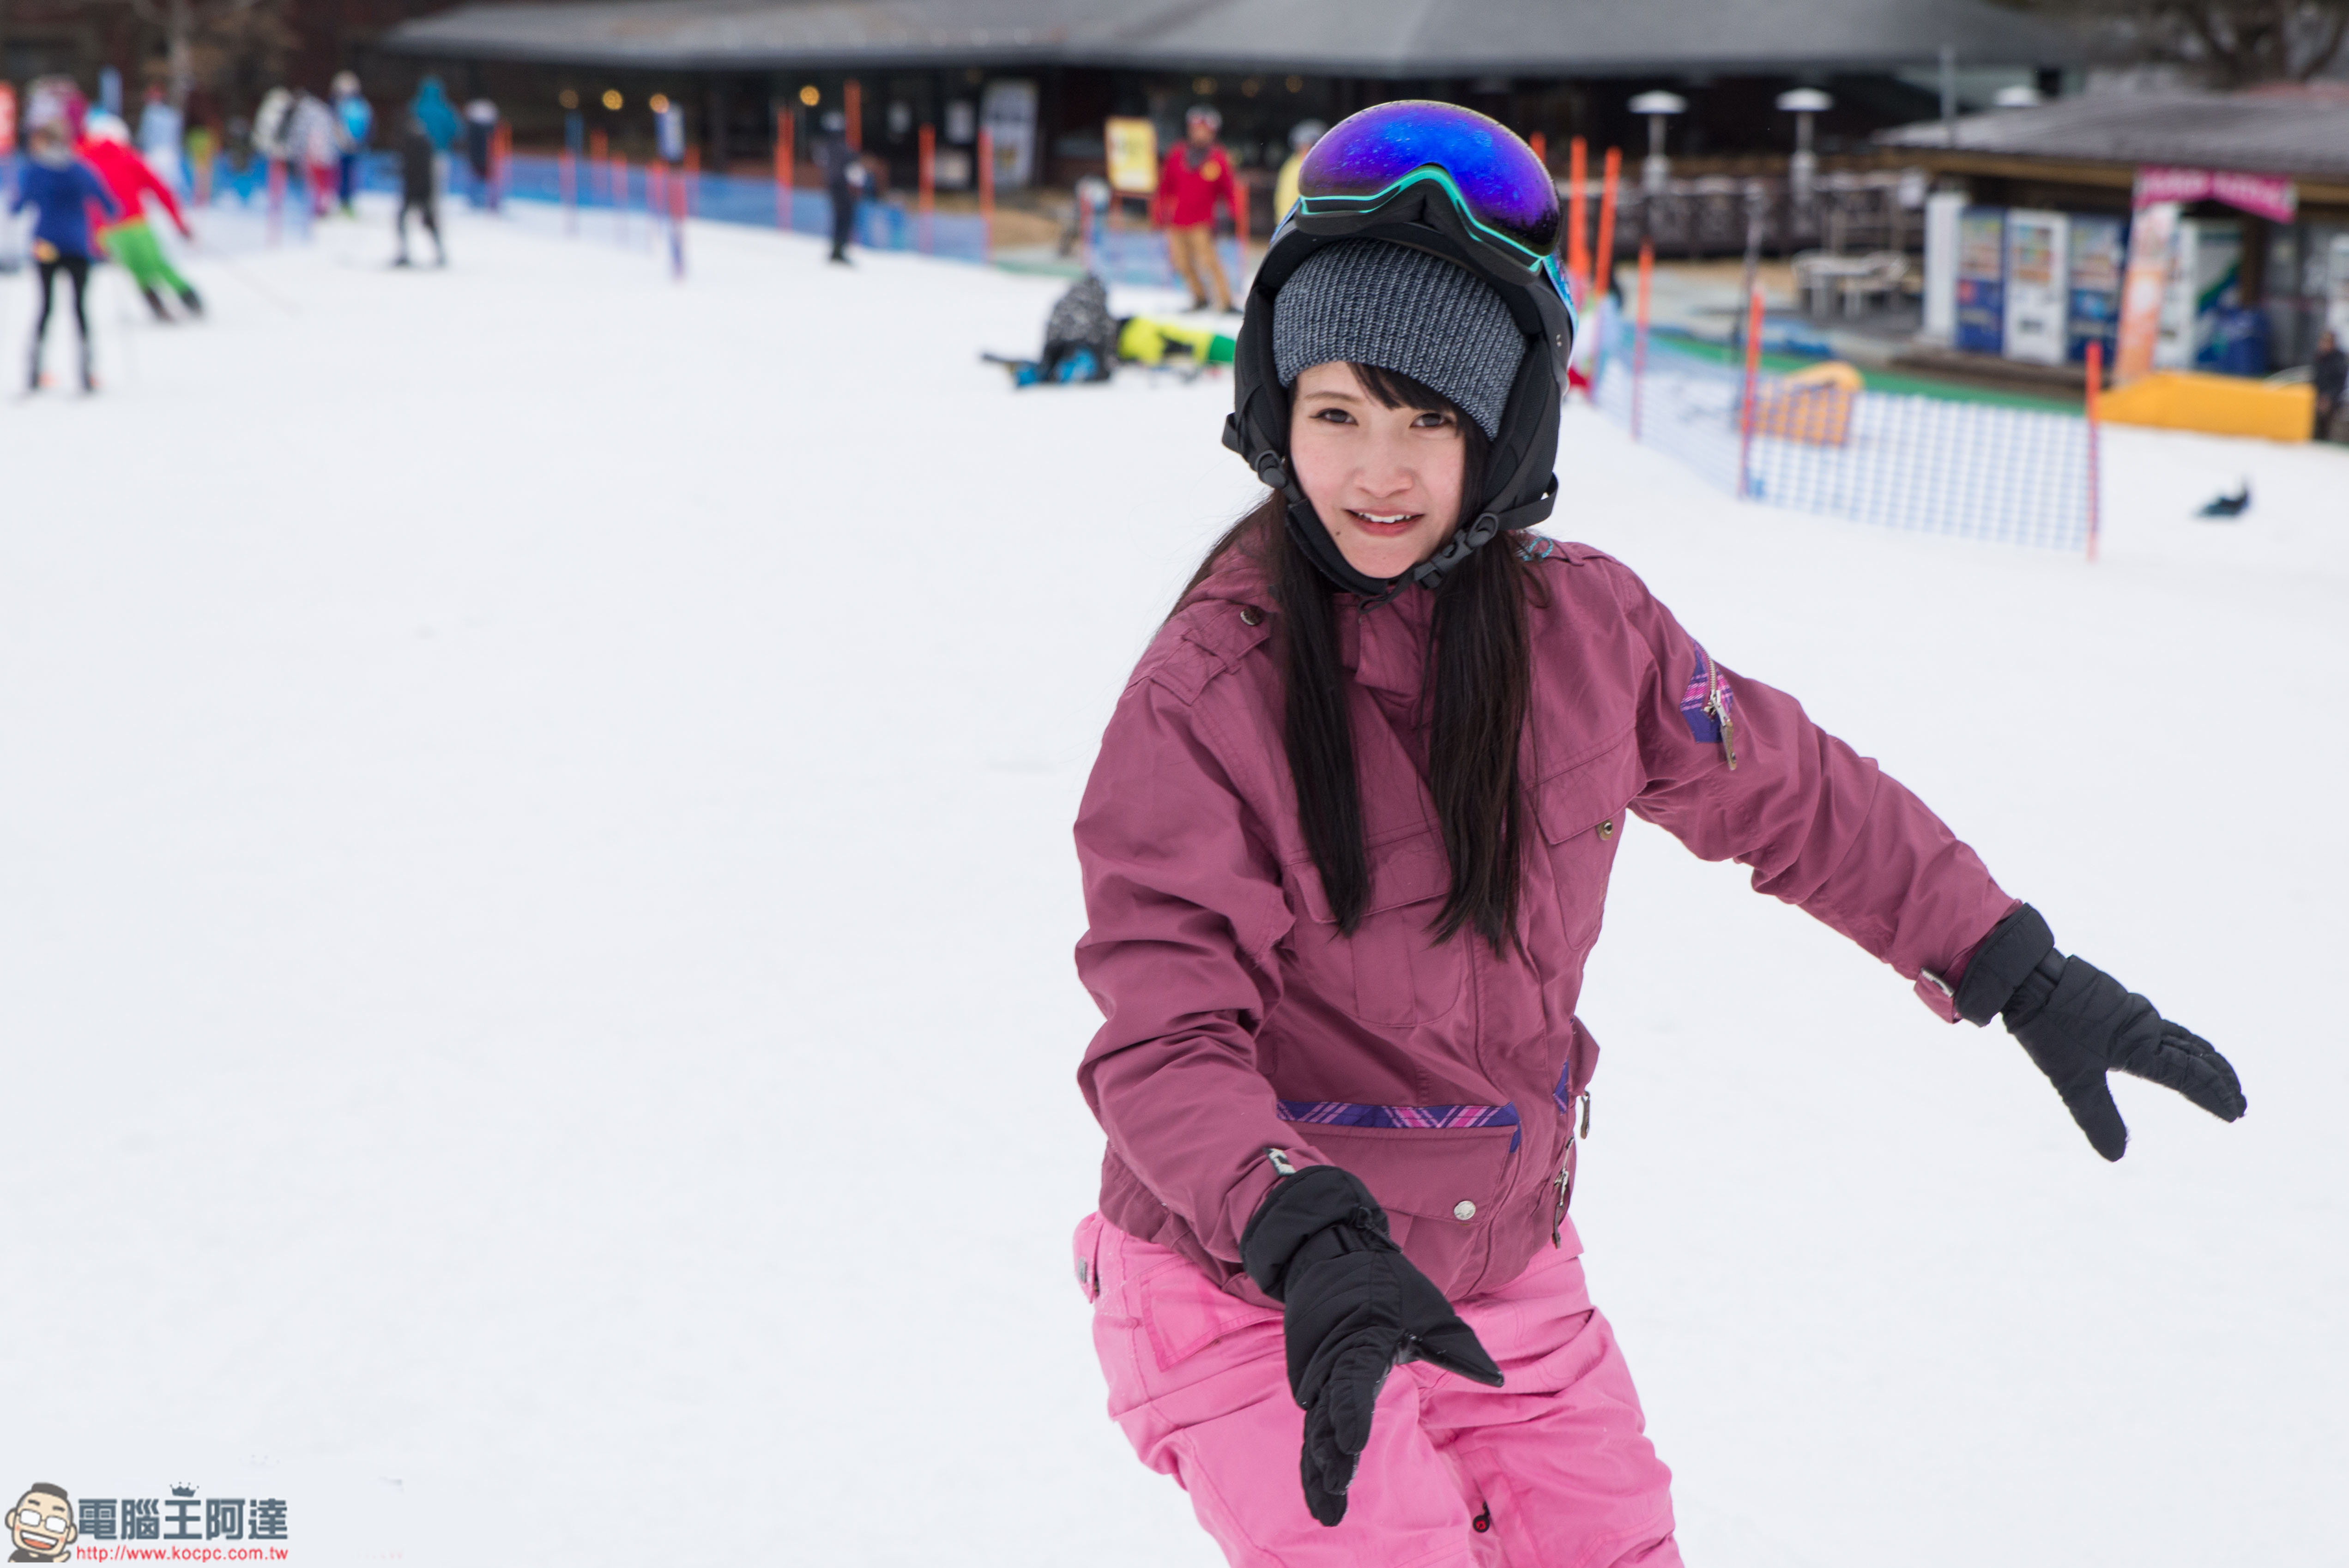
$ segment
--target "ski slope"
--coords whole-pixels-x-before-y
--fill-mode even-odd
[[[101,274],[101,394],[0,404],[0,1014],[15,1248],[0,1335],[0,1486],[285,1497],[294,1562],[823,1563],[1203,1566],[1217,1559],[1174,1484],[1141,1470],[1109,1421],[1065,1243],[1091,1200],[1101,1144],[1071,1079],[1095,1016],[1069,961],[1083,922],[1068,829],[1102,723],[1174,591],[1253,487],[1216,438],[1226,382],[1011,393],[979,349],[1033,350],[1055,284],[893,255],[831,270],[812,239],[695,227],[682,286],[643,242],[456,214],[450,271],[389,272],[386,214],[270,252],[220,233],[189,263],[213,318],[163,330]],[[1675,1484],[1689,1562],[1718,1568],[2334,1562],[2349,1410],[2339,993],[2349,857],[2337,820],[2349,755],[2335,691],[2349,647],[2349,453],[2111,430],[2104,562],[1894,533],[1733,503],[1577,408],[1555,531],[1616,551],[1733,667],[1780,685],[1930,801],[2059,934],[2231,1055],[2251,1105],[2235,1128],[2123,1082],[2132,1152],[2106,1167],[2003,1032],[1943,1026],[1864,954],[1644,826],[1625,843],[1585,1013],[1606,1051],[1576,1206],[1594,1290],[1622,1337]],[[20,365],[28,286],[0,278],[0,366]],[[2248,475],[2255,504],[2231,526],[2188,513]]]

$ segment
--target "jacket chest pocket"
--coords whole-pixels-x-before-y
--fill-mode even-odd
[[[1599,927],[1611,863],[1628,817],[1629,805],[1643,784],[1634,734],[1628,728],[1616,739],[1599,744],[1534,789],[1534,810],[1550,861],[1562,920],[1569,940],[1580,946],[1594,939]]]
[[[1438,944],[1431,929],[1451,886],[1448,859],[1437,833],[1423,831],[1369,847],[1370,891],[1363,916],[1351,936],[1340,934],[1317,869],[1309,859],[1287,868],[1310,924],[1298,928],[1295,939],[1308,983],[1350,984],[1352,1015],[1369,1024],[1394,1026],[1428,1022],[1447,1013],[1458,1003],[1466,975],[1466,935]],[[1348,998],[1337,994],[1326,999],[1344,1007]]]

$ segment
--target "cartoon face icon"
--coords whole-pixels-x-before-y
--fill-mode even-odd
[[[12,1562],[65,1562],[71,1557],[70,1544],[78,1537],[69,1501],[62,1488],[37,1481],[20,1498],[8,1515],[9,1534],[18,1549],[8,1559]]]

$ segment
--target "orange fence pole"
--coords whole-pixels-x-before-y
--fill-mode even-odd
[[[776,157],[781,210],[780,226],[787,230],[794,229],[796,221],[795,207],[796,177],[795,116],[787,113],[779,119]]]
[[[2099,443],[2101,384],[2104,362],[2102,340],[2091,339],[2086,347],[2085,418],[2086,425],[2087,507],[2086,559],[2093,563],[2097,560],[2100,531],[2100,460]]]
[[[935,126],[926,122],[918,129],[918,245],[923,253],[929,253],[933,245],[932,236],[935,187]]]
[[[1572,138],[1569,154],[1569,213],[1568,271],[1576,291],[1578,307],[1588,307],[1591,273],[1587,224],[1587,146],[1584,137]]]
[[[1630,435],[1635,443],[1640,438],[1643,380],[1650,320],[1651,288],[1653,266],[1653,242],[1643,238],[1639,257],[1638,271]]]
[[[1753,499],[1750,453],[1756,416],[1756,396],[1764,317],[1763,292],[1758,283],[1752,290],[1748,305],[1743,394],[1740,412],[1741,432],[1738,495],[1741,499]]]
[[[1595,275],[1594,298],[1604,300],[1609,286],[1614,247],[1620,159],[1620,150],[1610,146],[1605,156]]]
[[[991,131],[983,127],[978,130],[977,147],[978,195],[983,231],[983,259],[991,263],[994,246],[994,180]]]
[[[861,83],[852,77],[843,84],[843,113],[847,145],[852,151],[862,152],[862,97]]]

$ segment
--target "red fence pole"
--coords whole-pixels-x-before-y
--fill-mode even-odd
[[[500,120],[495,133],[492,196],[492,211],[501,210],[510,190],[512,150],[512,128],[510,122]],[[566,158],[570,157],[566,142]]]
[[[1647,354],[1653,256],[1652,241],[1643,238],[1639,257],[1632,384],[1630,434],[1635,442],[1640,439],[1644,370]]]
[[[918,129],[918,245],[923,253],[929,253],[934,246],[932,237],[935,187],[935,126],[926,122]]]
[[[2086,347],[2085,418],[2086,425],[2086,445],[2087,560],[2093,563],[2097,560],[2100,529],[2100,396],[2103,369],[2103,346],[2100,339],[2091,339]]]
[[[790,231],[792,221],[792,116],[779,112],[773,154],[773,178],[775,186],[776,224],[779,230]]]
[[[1594,298],[1604,299],[1609,290],[1614,245],[1620,157],[1619,148],[1609,147],[1606,151],[1595,263]]]
[[[1578,310],[1588,308],[1591,272],[1587,220],[1587,145],[1584,137],[1572,138],[1569,154],[1569,214],[1568,271],[1576,291]]]
[[[1755,406],[1764,315],[1763,293],[1758,283],[1751,293],[1748,308],[1743,396],[1741,405],[1741,436],[1737,495],[1742,499],[1752,498],[1750,455],[1756,418]]]
[[[991,131],[983,126],[978,131],[977,146],[978,197],[983,232],[982,260],[991,263],[994,247],[994,181]]]

